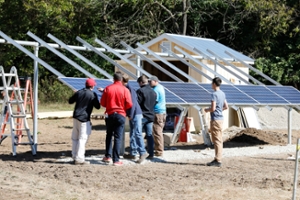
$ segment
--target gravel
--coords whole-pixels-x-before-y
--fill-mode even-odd
[[[158,162],[162,163],[171,162],[186,162],[193,161],[205,162],[210,159],[214,159],[214,149],[209,149],[209,148],[202,150],[180,150],[172,148],[175,150],[165,150],[163,157],[156,157],[151,160],[147,160],[141,164],[146,164]],[[234,157],[250,157],[262,155],[282,154],[286,154],[288,159],[288,155],[295,154],[296,150],[296,145],[276,146],[272,146],[262,145],[262,146],[229,148],[224,148],[223,153],[223,158]],[[93,164],[108,165],[102,161],[103,155],[98,155],[96,156],[89,156],[85,159]],[[58,158],[57,162],[65,162],[67,163],[72,161],[72,157],[63,157],[59,159]],[[124,165],[135,165],[137,164],[133,161],[121,158],[121,161],[123,161]]]

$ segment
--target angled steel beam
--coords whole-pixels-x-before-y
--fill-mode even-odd
[[[196,52],[201,54],[205,57],[210,60],[215,64],[219,66],[223,69],[227,71],[228,72],[241,80],[245,83],[250,84],[250,82],[249,82],[239,75],[223,65],[215,60],[216,59],[213,59],[205,53],[198,49],[194,47],[194,51],[196,51]]]
[[[175,66],[163,58],[159,56],[152,51],[146,47],[145,48],[142,44],[138,43],[137,44],[138,46],[146,51],[151,55],[155,57],[155,58],[159,60],[168,66],[172,69],[179,73],[183,76],[189,80],[190,80],[195,83],[198,84],[198,81],[181,70],[179,69]]]
[[[103,53],[99,51],[93,46],[84,40],[82,39],[78,36],[77,35],[76,40],[77,40],[83,44],[85,46],[90,49],[103,58],[118,68],[122,71],[127,74],[131,77],[135,79],[137,79],[137,76],[125,68]]]
[[[254,71],[258,74],[266,79],[272,83],[276,85],[281,86],[281,84],[276,81],[268,76],[257,69],[246,63],[240,59],[238,59],[238,58],[227,51],[225,51],[226,54],[230,56],[236,60],[240,62],[245,66],[250,69]]]
[[[175,49],[184,55],[188,58],[192,60],[196,63],[198,64],[213,74],[217,76],[223,80],[225,82],[229,84],[233,84],[229,81],[224,77],[220,74],[216,72],[212,69],[201,62],[193,57],[189,54],[182,50],[176,46],[175,45]]]
[[[96,38],[95,41],[96,42],[106,49],[110,52],[114,54],[115,55],[129,64],[137,70],[141,72],[146,75],[146,76],[151,77],[152,75],[140,67],[139,67],[131,61],[123,56],[119,53],[114,50],[114,49],[110,47],[106,44],[100,40]]]
[[[230,63],[226,60],[219,56],[215,53],[212,51],[208,49],[207,48],[207,52],[208,52],[213,55],[218,59],[224,61],[222,62],[226,63],[226,65],[230,66],[237,71],[245,76],[246,76],[250,79],[255,83],[256,83],[260,85],[264,85],[263,83],[256,79],[252,76],[246,73],[234,65]],[[249,84],[251,84],[250,81]]]
[[[59,72],[51,66],[45,62],[41,59],[36,56],[25,48],[16,42],[4,33],[1,30],[0,33],[1,37],[7,41],[8,41],[20,50],[30,57],[34,60],[41,64],[42,65],[47,69],[57,76],[60,77],[64,77],[64,75]]]
[[[180,57],[176,54],[167,48],[161,45],[160,46],[160,47],[174,57],[178,59],[182,62],[188,66],[192,69],[194,70],[205,77],[206,78],[211,81],[212,79],[212,78],[199,69],[195,67],[195,66],[188,62],[184,59]]]
[[[89,77],[96,78],[94,75],[84,69],[79,65],[64,55],[60,52],[49,45],[44,41],[32,33],[33,32],[28,31],[27,34],[29,36],[38,42],[43,45],[49,50],[51,51],[58,56],[77,69],[87,76]]]
[[[167,70],[162,67],[150,59],[146,57],[146,56],[142,54],[138,51],[134,49],[130,46],[125,43],[126,42],[121,41],[121,44],[130,51],[135,54],[139,56],[143,59],[147,61],[150,64],[166,74],[175,80],[175,81],[180,82],[184,82],[176,76],[171,73]]]
[[[58,44],[63,48],[67,50],[90,66],[99,72],[103,75],[107,77],[109,79],[113,79],[113,77],[108,73],[104,70],[99,67],[91,61],[73,49],[71,48],[60,40],[51,34],[49,33],[47,36]]]

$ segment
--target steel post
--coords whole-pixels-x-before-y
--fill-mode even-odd
[[[296,200],[296,192],[297,188],[298,176],[298,163],[299,163],[298,159],[299,155],[300,143],[300,138],[298,138],[296,148],[295,164],[294,176],[293,191],[293,193],[292,200]]]
[[[34,100],[33,98],[34,104],[34,110],[33,115],[34,113],[33,120],[33,140],[36,152],[37,152],[37,146],[38,142],[37,131],[38,127],[37,123],[38,103],[38,64],[37,60],[34,60],[34,94]],[[40,47],[36,46],[34,48],[34,54],[37,58],[38,56],[39,48]]]

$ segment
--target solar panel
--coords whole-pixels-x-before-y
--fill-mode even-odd
[[[162,85],[166,88],[180,97],[185,101],[189,103],[199,104],[206,105],[210,103],[211,97],[210,93],[196,84],[192,83],[188,83],[170,82],[161,82]]]
[[[267,86],[267,88],[268,88],[277,94],[281,96],[285,99],[292,104],[300,104],[300,91],[295,88],[291,86]]]
[[[85,87],[85,82],[87,78],[82,78],[64,77],[59,77],[58,79],[68,86],[74,90],[79,90]],[[100,87],[104,88],[110,84],[114,83],[113,82],[109,80],[101,79],[95,79],[95,80],[97,84],[95,88],[93,90],[97,94],[99,101],[100,99],[103,94],[96,89],[99,87]]]
[[[265,86],[261,85],[234,85],[238,88],[262,104],[275,105],[287,105],[290,103],[287,101],[279,95],[278,95],[271,91]]]
[[[85,84],[86,78],[82,78],[64,77],[59,77],[59,80],[74,90],[78,90],[84,88],[85,86]],[[186,102],[171,92],[167,89],[165,90],[166,96],[166,103],[169,104],[173,105],[174,104],[187,104]],[[99,99],[100,99],[102,95],[103,94],[96,89],[99,87],[100,87],[104,88],[109,85],[113,83],[111,80],[103,79],[95,79],[97,85],[94,89],[93,91],[97,94]],[[129,84],[136,90],[140,88],[137,82],[135,81],[130,81]]]
[[[168,90],[170,89],[166,88],[165,87],[166,103],[169,104],[187,104],[187,102],[186,102],[175,94]],[[138,90],[140,87],[136,80],[130,80],[129,83],[135,90]]]
[[[232,85],[223,84],[221,87],[221,90],[225,93],[228,104],[248,105],[255,105],[259,104],[259,102],[252,98],[248,96],[242,91],[239,90]],[[210,84],[199,84],[210,92],[213,92],[212,85]]]
[[[289,104],[300,105],[300,92],[293,87],[289,86],[278,86],[244,85],[234,85],[223,84],[221,87],[222,91],[226,94],[226,98],[229,105],[235,104],[236,105],[291,105]],[[166,82],[160,82],[165,87],[166,99],[166,103],[170,105],[177,105],[175,104],[184,105],[193,104],[202,105],[206,105],[210,104],[211,98],[211,94],[213,91],[210,84],[206,84],[202,83],[198,85],[194,83]],[[67,85],[74,90],[78,90],[84,88],[85,84],[86,78],[59,77],[59,80]],[[98,86],[104,88],[109,85],[113,83],[111,80],[103,79],[95,79],[97,86],[93,89],[97,94],[100,100],[102,93],[97,90]],[[138,84],[135,80],[130,80],[129,84],[136,90],[140,88]]]

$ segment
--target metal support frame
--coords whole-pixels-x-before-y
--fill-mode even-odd
[[[74,67],[78,70],[80,71],[87,76],[93,78],[97,78],[94,75],[89,72],[73,61],[57,50],[49,45],[44,41],[29,31],[27,33],[28,37],[29,36],[41,44],[43,44],[47,49],[51,51],[58,56]]]
[[[114,54],[115,55],[129,64],[137,70],[138,70],[144,74],[149,77],[153,76],[152,75],[143,69],[139,67],[131,61],[123,56],[119,53],[115,51],[114,50],[114,49],[110,47],[100,40],[96,38],[95,41],[96,42],[105,48],[110,52]]]
[[[226,60],[222,58],[212,51],[208,49],[207,48],[207,52],[211,54],[217,58],[218,59],[225,63],[227,66],[231,66],[233,69],[237,71],[243,75],[248,77],[250,79],[255,83],[260,84],[258,85],[263,85],[263,83],[261,83],[261,82],[250,75],[246,73],[234,65],[230,63]],[[249,84],[253,84],[248,81],[244,83]]]
[[[108,73],[104,70],[99,67],[91,61],[85,57],[78,53],[78,52],[71,48],[60,40],[54,36],[49,33],[47,36],[58,44],[62,47],[67,50],[90,66],[96,70],[109,79],[113,79],[113,77]]]
[[[294,175],[293,188],[292,200],[296,200],[296,194],[298,182],[298,172],[299,158],[300,142],[300,138],[298,138],[296,148],[295,163]]]
[[[145,48],[142,44],[138,43],[137,44],[138,46],[146,51],[151,55],[155,57],[155,58],[159,60],[168,66],[172,69],[179,73],[186,78],[197,84],[198,84],[198,81],[181,70],[179,69],[175,66],[163,58],[157,55],[152,51],[146,47]]]
[[[195,51],[201,54],[209,60],[210,60],[215,64],[215,68],[216,70],[215,70],[218,74],[217,69],[217,66],[219,66],[223,69],[236,77],[240,79],[244,82],[248,84],[249,84],[249,82],[239,75],[237,74],[233,71],[223,65],[217,61],[218,60],[213,59],[209,56],[203,52],[196,48],[194,48]]]
[[[185,116],[186,116],[188,109],[188,107],[185,107],[181,109],[181,113],[178,120],[177,124],[175,128],[174,133],[172,136],[171,143],[174,144],[178,138],[178,134],[179,135],[183,125]]]
[[[241,63],[246,67],[252,70],[258,74],[272,83],[276,85],[281,86],[281,84],[271,78],[257,69],[246,63],[232,54],[227,51],[225,51],[226,54],[230,56],[236,60],[237,60]]]
[[[141,59],[140,55],[139,57],[138,55],[136,58],[137,67],[142,68]],[[141,76],[140,70],[136,70],[136,76],[139,77]]]
[[[188,62],[183,58],[180,57],[176,54],[170,50],[165,47],[161,45],[160,46],[161,48],[167,52],[172,56],[176,58],[181,61],[181,62],[185,64],[189,67],[197,72],[206,78],[211,81],[214,78],[212,78],[205,73],[199,69],[197,68],[189,62]]]
[[[176,46],[174,48],[178,51],[184,55],[188,58],[190,59],[204,68],[208,71],[222,79],[223,81],[229,84],[233,84],[229,81],[223,76],[217,73],[212,69],[201,62],[193,57],[189,54],[182,50]]]
[[[37,135],[38,125],[37,121],[38,121],[37,117],[38,107],[38,63],[35,59],[34,62],[34,77],[33,90],[34,108],[33,125],[33,138],[34,146],[37,152],[38,139]],[[40,47],[36,46],[34,48],[34,54],[37,58],[38,56],[39,48]]]
[[[76,40],[80,42],[88,48],[95,52],[95,53],[103,58],[115,66],[120,70],[124,72],[130,76],[131,77],[135,79],[137,79],[137,76],[122,66],[118,63],[116,62],[112,59],[100,51],[99,51],[93,46],[84,40],[82,39],[78,36],[77,35]]]
[[[292,144],[292,108],[289,108],[288,111],[288,144]]]
[[[150,64],[155,67],[159,70],[163,72],[172,78],[176,81],[179,82],[184,82],[176,76],[171,73],[167,70],[162,67],[156,63],[139,52],[131,47],[127,44],[125,42],[121,41],[121,44],[126,48],[136,55],[141,57],[142,59],[146,61]]]
[[[204,144],[208,146],[212,146],[213,144],[210,139],[210,136],[208,132],[208,127],[207,127],[208,125],[206,121],[205,120],[205,114],[203,112],[203,108],[199,108],[198,111],[199,116],[201,124],[201,131],[204,142]]]
[[[55,69],[41,59],[36,56],[25,48],[16,42],[8,36],[1,31],[0,32],[0,36],[4,38],[4,39],[8,41],[20,50],[30,57],[34,60],[41,64],[42,65],[47,69],[57,76],[60,77],[64,77],[64,75],[63,75]]]

